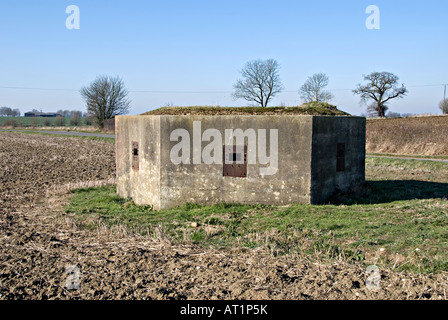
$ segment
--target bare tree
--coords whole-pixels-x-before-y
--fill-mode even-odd
[[[440,108],[443,114],[448,114],[448,98],[445,99],[439,102],[439,108]]]
[[[353,93],[360,95],[362,103],[368,103],[368,101],[373,100],[373,105],[369,104],[369,109],[373,107],[379,117],[384,117],[388,108],[386,104],[389,100],[400,97],[401,99],[407,92],[407,90],[403,83],[399,88],[398,83],[399,78],[395,75],[389,72],[375,72],[363,77],[368,83],[365,85],[358,84],[357,89],[353,90]]]
[[[70,118],[76,117],[81,118],[82,116],[82,111],[75,110],[71,110],[73,111],[70,111]]]
[[[8,107],[5,106],[0,108],[0,116],[5,116],[16,117],[20,116],[20,110],[18,109],[12,109]]]
[[[56,112],[56,113],[60,115],[65,118],[67,118],[71,117],[71,112],[73,111],[67,110],[63,110],[61,109]]]
[[[305,102],[313,102],[311,101],[320,102],[326,102],[332,99],[333,95],[328,91],[323,89],[328,85],[329,79],[327,75],[323,73],[317,73],[307,79],[307,81],[303,84],[299,90],[300,96]]]
[[[91,114],[100,128],[104,128],[104,120],[113,118],[114,116],[128,113],[130,106],[130,100],[127,99],[128,93],[121,78],[117,77],[100,76],[88,86],[81,89],[80,92],[86,103],[88,113]]]
[[[79,113],[77,113],[75,112],[71,118],[70,121],[70,125],[74,126],[78,126],[80,123],[80,117]]]
[[[0,108],[0,116],[8,116],[10,112],[11,109],[8,107],[4,106]]]
[[[400,118],[402,117],[400,113],[394,112],[393,111],[389,111],[386,116],[389,118]]]
[[[255,60],[246,63],[245,67],[241,70],[242,79],[239,79],[234,86],[233,98],[237,99],[241,98],[247,101],[255,102],[262,107],[266,107],[269,102],[276,94],[281,92],[283,88],[278,72],[280,67],[277,61],[272,59],[266,60]]]

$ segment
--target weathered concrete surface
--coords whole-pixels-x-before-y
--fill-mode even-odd
[[[117,190],[120,196],[131,197],[138,205],[151,204],[155,210],[170,208],[190,202],[205,204],[222,203],[264,204],[317,203],[323,202],[337,188],[346,189],[364,180],[364,167],[361,163],[365,157],[365,119],[350,117],[282,116],[167,116],[116,116],[117,180]],[[239,129],[247,133],[256,133],[257,143],[253,145],[246,139],[244,144],[248,146],[248,157],[255,156],[256,162],[247,165],[247,178],[223,177],[223,163],[206,164],[194,158],[212,142],[214,138],[197,143],[192,141],[202,140],[203,132],[209,129],[216,129],[222,136],[221,144],[230,145],[235,144],[226,140],[226,129]],[[271,130],[278,130],[278,170],[272,175],[261,175],[262,170],[270,165],[260,163],[258,155],[259,149],[264,146],[258,142],[260,130],[266,132],[266,152],[269,156],[271,144]],[[190,134],[190,163],[174,164],[170,156],[171,149],[181,140],[170,141],[171,133],[177,129],[183,129]],[[343,138],[349,152],[346,162],[351,169],[344,173],[335,173],[336,157],[333,144]],[[139,170],[132,170],[132,142],[139,142]]]
[[[145,205],[152,204],[156,205],[160,203],[160,161],[161,157],[160,142],[160,117],[150,117],[128,116],[126,117],[116,117],[116,154],[117,176],[117,191],[120,196],[132,198],[137,205]],[[139,142],[139,170],[137,171],[132,169],[132,142]]]
[[[365,182],[365,148],[366,122],[365,118],[359,117],[345,117],[317,116],[313,118],[312,164],[312,178],[311,182],[312,188],[311,203],[316,204],[325,202],[336,190],[347,192],[360,186]],[[337,172],[336,167],[337,143],[344,143],[346,148],[345,155],[345,170],[342,172]]]
[[[161,149],[162,153],[161,170],[161,207],[165,208],[180,205],[186,202],[206,203],[207,204],[223,202],[228,203],[267,203],[283,204],[295,202],[309,202],[310,194],[310,170],[312,117],[252,116],[163,116],[161,120]],[[278,142],[279,167],[276,174],[261,176],[260,169],[267,166],[259,163],[253,164],[248,164],[247,178],[241,178],[223,177],[223,164],[199,165],[174,165],[170,160],[170,150],[175,143],[170,142],[169,136],[174,129],[181,128],[193,133],[193,121],[201,121],[202,132],[211,128],[219,130],[224,138],[226,129],[240,129],[244,131],[248,129],[265,129],[269,138],[270,129],[278,129]],[[254,148],[248,147],[248,156],[256,154],[258,145]],[[270,150],[270,142],[268,137],[266,150]],[[206,146],[208,142],[202,142],[202,149]]]

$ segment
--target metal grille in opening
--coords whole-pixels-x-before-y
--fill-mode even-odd
[[[247,176],[247,146],[223,146],[223,176],[227,177],[231,177],[246,178]]]
[[[132,169],[138,171],[139,169],[139,143],[137,142],[132,142]]]

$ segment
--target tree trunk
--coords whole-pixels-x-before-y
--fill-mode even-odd
[[[382,104],[378,104],[378,116],[382,118],[386,117],[385,116],[385,110]]]

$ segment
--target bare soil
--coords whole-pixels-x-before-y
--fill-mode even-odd
[[[381,282],[378,290],[367,289],[365,267],[343,261],[321,261],[317,259],[304,259],[293,255],[274,257],[267,252],[237,248],[225,252],[191,246],[172,245],[161,233],[156,239],[133,234],[122,227],[85,229],[76,224],[76,219],[64,213],[63,206],[70,198],[69,189],[113,183],[115,173],[114,144],[84,139],[10,133],[0,133],[0,276],[0,299],[228,299],[281,299],[285,300],[324,299],[445,299],[448,280],[447,274],[425,275],[398,273],[381,269]],[[79,268],[80,288],[69,287],[67,269],[70,265]]]

